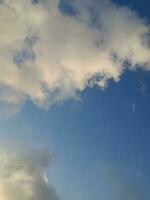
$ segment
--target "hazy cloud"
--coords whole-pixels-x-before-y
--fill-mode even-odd
[[[27,153],[20,153],[14,154],[9,152],[9,153],[5,151],[1,151],[0,154],[0,199],[5,200],[21,200],[19,199],[26,200],[58,200],[58,198],[53,188],[53,187],[48,184],[48,180],[45,172],[49,165],[51,159],[48,153],[44,151],[40,151]]]
[[[19,153],[2,149],[0,151],[0,199],[5,200],[56,200],[60,200],[54,189],[49,183],[48,176],[47,178],[46,172],[51,162],[51,157],[47,151],[30,151],[25,153],[20,151]],[[91,175],[96,181],[96,183],[99,188],[98,192],[99,196],[98,197],[103,200],[127,200],[125,199],[132,200],[148,200],[150,196],[149,193],[149,185],[142,172],[137,169],[133,169],[128,166],[122,166],[116,163],[110,162],[112,161],[101,160],[94,171],[90,171],[85,180],[85,182],[88,181],[89,191],[90,193],[90,186],[92,186]],[[88,190],[83,187],[83,192],[81,189],[81,195],[79,192],[79,198],[85,191],[85,195],[87,194],[92,195],[86,191]],[[73,193],[70,191],[66,191],[67,197],[75,198],[69,195]],[[74,180],[72,179],[69,184],[73,183]]]
[[[3,0],[0,4],[0,97],[0,101],[7,104],[18,107],[23,102],[27,99],[29,99],[39,106],[46,108],[57,102],[72,98],[77,98],[77,92],[82,91],[88,86],[92,87],[95,84],[103,88],[107,86],[107,82],[110,78],[117,82],[125,69],[133,69],[141,67],[149,71],[150,67],[149,23],[140,18],[138,14],[126,7],[119,6],[109,1],[93,1],[87,0],[81,1],[77,0],[72,2],[72,6],[76,12],[73,16],[67,15],[59,10],[59,0],[43,0],[39,1],[23,0]],[[67,3],[72,1],[65,1]]]
[[[141,200],[143,199],[148,200],[150,196],[149,193],[149,185],[146,180],[144,175],[143,172],[142,172],[135,168],[131,168],[127,165],[122,166],[116,163],[109,162],[105,161],[102,161],[100,166],[99,167],[99,174],[97,174],[97,180],[100,180],[100,199],[107,200],[128,200]]]

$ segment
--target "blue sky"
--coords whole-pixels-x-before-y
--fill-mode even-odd
[[[83,90],[77,91],[79,100],[65,93],[67,98],[61,97],[61,101],[49,106],[43,109],[43,104],[37,103],[34,97],[19,100],[19,106],[22,105],[16,113],[8,117],[2,117],[0,121],[0,139],[2,148],[17,151],[21,151],[17,149],[23,149],[23,151],[31,151],[34,149],[43,149],[50,152],[53,158],[51,166],[47,171],[47,175],[50,184],[52,184],[60,200],[85,200],[121,200],[148,200],[150,197],[149,186],[150,188],[150,163],[149,159],[150,149],[149,145],[150,137],[150,125],[149,121],[150,117],[150,70],[141,67],[141,69],[134,68],[133,70],[123,69],[124,73],[120,75],[121,79],[117,82],[111,78],[107,80],[107,85],[104,89],[96,84],[91,88],[87,86]],[[137,11],[140,16],[150,20],[149,9],[149,2],[145,0],[141,2],[137,0],[126,1],[122,0],[116,0],[115,3],[119,5],[124,5]],[[72,15],[73,9],[63,2],[62,10],[66,14]],[[22,97],[25,95],[21,92]]]

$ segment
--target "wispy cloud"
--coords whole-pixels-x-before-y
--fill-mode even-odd
[[[136,104],[134,102],[132,105],[132,112],[135,113],[136,111]]]
[[[145,188],[146,182],[143,173],[137,169],[133,169],[126,165],[127,166],[122,166],[116,163],[102,161],[100,167],[99,172],[100,170],[99,176],[96,177],[101,180],[100,181],[100,185],[101,199],[108,200],[106,199],[115,200],[121,200],[119,199],[125,200],[127,199],[132,200],[136,200],[149,199],[149,193],[146,187]]]
[[[11,104],[16,106],[29,99],[40,107],[49,108],[52,104],[63,101],[67,99],[76,98],[78,91],[82,91],[87,87],[95,84],[103,88],[107,87],[107,82],[110,78],[117,82],[125,70],[139,68],[139,67],[150,70],[149,26],[148,22],[140,18],[138,14],[126,7],[122,7],[115,4],[110,1],[93,1],[87,0],[81,1],[77,0],[72,2],[76,14],[72,16],[62,13],[59,8],[59,0],[44,0],[33,2],[29,0],[4,0],[0,5],[0,85],[0,101],[6,103]]]

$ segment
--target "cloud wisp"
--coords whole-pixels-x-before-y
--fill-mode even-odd
[[[110,162],[102,161],[99,169],[99,173],[100,172],[96,179],[100,179],[100,199],[108,200],[120,200],[120,199],[124,200],[128,199],[129,200],[141,200],[143,199],[148,200],[149,198],[149,185],[147,188],[146,184],[148,185],[146,182],[145,176],[144,176],[143,172],[142,172],[135,168],[131,168],[128,166],[119,166],[119,164]]]
[[[61,11],[59,0],[44,0],[38,1],[24,0],[3,0],[0,4],[0,90],[0,102],[14,106],[17,112],[24,101],[29,99],[35,104],[44,108],[49,108],[52,104],[63,101],[67,99],[77,98],[77,93],[82,91],[87,87],[91,87],[95,84],[104,89],[107,85],[108,80],[112,79],[117,82],[125,70],[128,69],[132,70],[138,68],[142,68],[146,70],[150,70],[150,55],[149,24],[138,16],[138,14],[128,8],[117,5],[110,1],[92,1],[88,0],[80,1],[65,1],[70,2],[75,11],[75,15],[70,15]]]
[[[0,169],[0,199],[5,200],[21,200],[19,199],[26,200],[56,200],[60,199],[57,196],[53,187],[48,184],[48,180],[46,176],[45,172],[49,165],[50,159],[51,161],[50,157],[48,153],[44,151],[32,152],[24,154],[24,153],[15,154],[9,153],[5,151],[1,151],[0,154],[0,164],[1,162]]]

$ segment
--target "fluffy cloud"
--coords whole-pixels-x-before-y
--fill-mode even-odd
[[[47,176],[46,178],[45,171],[49,165],[50,159],[49,153],[40,151],[26,154],[13,154],[0,151],[0,162],[1,163],[0,168],[0,199],[3,200],[21,200],[19,199],[26,200],[58,200],[58,198],[53,188],[48,183]]]
[[[29,99],[39,106],[47,108],[53,104],[58,102],[77,97],[77,93],[83,91],[86,87],[96,85],[105,88],[109,79],[112,79],[117,82],[125,69],[133,69],[141,67],[147,70],[150,70],[149,24],[138,16],[135,12],[126,7],[119,6],[109,1],[92,1],[88,0],[80,1],[68,1],[75,11],[74,15],[70,16],[60,10],[60,4],[59,0],[43,0],[39,1],[23,0],[3,0],[0,4],[0,84],[0,102],[11,104],[18,108],[26,99]]]

